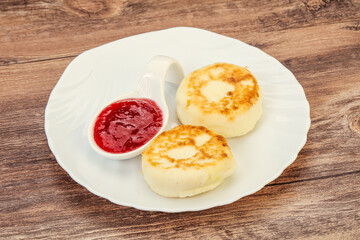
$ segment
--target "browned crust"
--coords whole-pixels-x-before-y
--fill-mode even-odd
[[[147,161],[152,165],[156,167],[161,167],[162,163],[159,162],[159,159],[166,159],[172,163],[176,163],[174,167],[183,169],[190,168],[194,168],[198,169],[210,166],[214,166],[218,162],[228,158],[233,157],[225,138],[221,135],[217,135],[203,126],[180,125],[170,130],[162,133],[156,137],[150,145],[143,153],[147,158]],[[189,159],[176,159],[172,158],[166,154],[167,151],[182,146],[194,146],[198,152]],[[204,144],[200,146],[196,146],[195,137],[206,133],[211,138]],[[164,167],[163,168],[167,169],[171,167]],[[201,160],[209,160],[205,162]]]
[[[191,73],[187,76],[188,80],[187,89],[187,107],[194,105],[201,109],[205,113],[218,113],[230,117],[238,111],[246,111],[250,109],[250,107],[256,103],[259,97],[259,87],[255,78],[248,69],[228,63],[216,63],[197,70]],[[226,97],[217,102],[210,102],[201,92],[201,88],[205,86],[208,82],[213,80],[224,81],[234,86],[234,91],[228,92]],[[222,68],[223,70],[219,75],[215,76],[211,73],[211,69],[215,69],[217,68]],[[242,84],[242,81],[252,81],[252,86]],[[205,75],[208,79],[203,79],[200,77]]]

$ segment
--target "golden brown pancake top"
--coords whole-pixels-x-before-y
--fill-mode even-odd
[[[180,168],[184,169],[191,168],[197,168],[197,169],[216,165],[217,161],[221,161],[233,156],[224,137],[220,135],[217,135],[206,128],[201,126],[180,125],[170,130],[165,132],[164,132],[157,136],[144,152],[143,154],[147,156],[147,160],[154,166],[166,169],[173,168]],[[169,153],[172,149],[180,148],[186,146],[192,146],[197,150],[196,154],[188,158],[180,159],[172,158]],[[202,143],[197,142],[197,137],[201,136],[205,134],[209,136],[207,141]]]
[[[217,63],[201,68],[191,73],[186,77],[190,79],[187,86],[187,108],[192,104],[200,108],[205,113],[217,113],[226,115],[230,118],[237,112],[243,112],[248,110],[252,105],[256,103],[259,97],[259,87],[255,78],[250,71],[245,68],[226,63]],[[201,88],[209,82],[214,80],[223,81],[234,86],[234,91],[229,91],[220,101],[209,101],[201,92]]]

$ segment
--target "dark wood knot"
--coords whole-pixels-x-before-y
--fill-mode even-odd
[[[107,0],[65,0],[64,3],[64,7],[68,9],[72,13],[82,17],[97,18],[107,18],[115,16],[123,9],[123,1]]]
[[[338,11],[338,7],[346,7],[353,8],[353,4],[351,0],[306,0],[308,1],[304,3],[307,9],[312,12],[315,12],[321,9],[329,7],[332,3],[333,4],[335,8],[333,8],[334,11]]]
[[[305,4],[308,10],[312,11],[316,11],[323,7],[325,7],[329,1],[327,0],[310,0]]]
[[[355,24],[346,26],[345,29],[351,30],[354,31],[360,31],[360,21],[356,23]]]

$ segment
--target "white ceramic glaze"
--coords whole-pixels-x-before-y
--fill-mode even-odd
[[[291,72],[275,59],[262,51],[238,40],[200,29],[184,27],[179,27],[132,36],[86,51],[74,59],[65,70],[51,94],[45,112],[45,130],[50,148],[62,168],[77,182],[93,193],[115,203],[140,209],[170,212],[196,211],[230,203],[257,191],[280,175],[284,169],[292,163],[305,143],[310,125],[310,117],[309,106],[302,87]],[[248,67],[257,79],[264,94],[263,113],[254,130],[244,136],[227,140],[238,163],[236,172],[217,188],[209,192],[185,199],[164,198],[151,191],[145,182],[141,173],[141,159],[139,155],[128,161],[119,161],[108,159],[94,152],[87,139],[89,124],[95,113],[110,101],[135,89],[144,69],[149,61],[156,55],[166,55],[178,60],[186,74],[208,64],[219,62],[226,62]],[[165,131],[179,124],[175,109],[175,96],[178,85],[166,82],[165,87],[165,95],[169,111],[169,119]],[[173,72],[169,71],[167,81]]]
[[[94,150],[94,151],[103,156],[110,159],[123,160],[132,158],[142,153],[146,147],[150,144],[151,140],[154,138],[164,130],[168,122],[169,116],[168,108],[165,97],[165,81],[168,70],[173,67],[174,73],[172,77],[168,78],[168,81],[177,84],[179,84],[184,77],[184,74],[181,66],[175,59],[165,56],[154,56],[148,64],[144,73],[140,79],[138,86],[135,90],[127,94],[112,100],[108,103],[95,114],[89,126],[88,133],[88,138],[90,145]],[[112,153],[105,151],[98,146],[94,139],[94,126],[97,118],[104,108],[117,101],[129,98],[146,98],[155,101],[161,110],[163,115],[163,121],[162,126],[157,134],[146,143],[138,148],[132,151],[124,153]]]

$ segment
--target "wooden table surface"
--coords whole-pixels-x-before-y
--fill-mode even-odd
[[[360,0],[270,0],[244,1],[208,0],[204,1],[108,0],[0,0],[0,235],[1,239],[126,239],[337,239],[360,239],[360,30]],[[81,52],[106,43],[132,35],[176,26],[190,26],[205,29],[237,39],[257,47],[276,58],[293,72],[303,87],[310,103],[312,124],[308,136],[308,140],[295,162],[286,169],[281,176],[256,193],[228,205],[197,212],[170,213],[141,211],[133,208],[116,205],[91,193],[71,179],[67,173],[59,166],[48,146],[44,130],[44,110],[50,93],[67,65]]]

